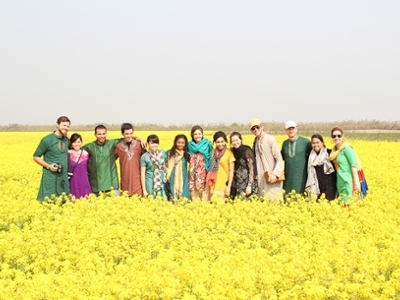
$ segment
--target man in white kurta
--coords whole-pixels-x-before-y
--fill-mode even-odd
[[[278,201],[283,200],[282,181],[278,181],[278,179],[282,174],[284,169],[284,165],[280,149],[279,150],[278,144],[274,137],[264,132],[260,119],[254,119],[250,121],[250,130],[255,135],[254,146],[253,144],[256,159],[260,196],[264,196],[271,201]],[[264,175],[267,171],[269,175],[267,181]]]

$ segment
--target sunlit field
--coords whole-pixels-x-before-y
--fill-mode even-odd
[[[0,202],[0,299],[400,299],[400,161],[399,156],[400,142],[376,141],[353,138],[348,140],[355,148],[363,166],[370,189],[367,198],[346,208],[339,201],[318,203],[304,199],[285,203],[271,203],[260,198],[249,201],[178,202],[173,204],[162,199],[148,199],[102,196],[63,205],[41,204],[36,200],[42,169],[31,159],[40,139],[48,133],[27,133],[0,133]],[[169,149],[177,132],[159,132],[161,149]],[[93,131],[81,133],[85,143],[94,141]],[[135,135],[144,139],[153,132],[137,131]],[[246,135],[243,142],[251,146],[254,137]],[[108,133],[108,138],[119,138],[121,134],[116,131]],[[332,148],[331,138],[325,136],[327,148]],[[275,137],[280,145],[286,136],[280,135]],[[211,139],[213,132],[205,132],[206,137]]]

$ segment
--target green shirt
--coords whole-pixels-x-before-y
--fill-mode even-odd
[[[96,193],[103,191],[108,191],[119,188],[119,184],[116,164],[115,161],[115,146],[123,139],[112,139],[110,140],[106,140],[104,144],[100,145],[95,141],[88,144],[83,147],[89,154],[89,161],[88,165],[89,181],[93,192]]]
[[[290,141],[289,139],[284,141],[282,147],[282,156],[285,163],[285,175],[286,179],[284,182],[283,187],[286,193],[289,193],[294,190],[295,192],[300,194],[304,193],[307,177],[307,171],[308,157],[311,151],[311,142],[307,139],[303,137],[299,136],[296,140]]]
[[[66,196],[70,194],[68,177],[67,173],[68,169],[68,147],[69,141],[65,136],[59,137],[53,132],[42,139],[33,155],[35,157],[43,157],[43,160],[49,164],[58,163],[62,165],[62,172],[53,172],[43,167],[42,176],[37,199],[41,201],[45,200],[45,196],[51,198],[53,194],[56,198],[65,192]]]

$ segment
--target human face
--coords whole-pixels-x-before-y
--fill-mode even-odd
[[[298,130],[297,127],[290,127],[285,130],[287,135],[289,139],[289,140],[293,140],[296,139]]]
[[[149,142],[149,150],[154,153],[158,150],[159,144],[157,143]]]
[[[66,136],[69,130],[70,124],[67,120],[66,122],[60,122],[60,124],[57,124],[56,127],[56,133],[61,136]]]
[[[224,148],[226,145],[226,143],[223,137],[220,137],[215,141],[217,149],[220,150],[224,149]]]
[[[336,130],[332,133],[332,138],[334,143],[336,146],[340,146],[343,142],[343,135],[340,131]]]
[[[201,130],[197,129],[197,130],[193,132],[193,141],[194,139],[195,143],[199,143],[202,140],[203,136],[203,132],[202,134]]]
[[[124,141],[128,143],[131,142],[132,142],[133,138],[133,129],[126,129],[125,131],[124,129],[123,138],[124,136]]]
[[[105,143],[107,135],[107,130],[102,128],[98,128],[95,133],[95,135],[97,143],[101,145]]]
[[[313,150],[317,153],[319,153],[321,149],[323,146],[323,144],[320,139],[317,138],[313,138],[312,141],[312,146]]]
[[[82,142],[80,138],[79,138],[76,140],[71,144],[72,148],[73,149],[77,151],[81,149]]]
[[[261,135],[263,128],[264,127],[260,124],[261,125],[255,125],[250,129],[253,134],[257,137],[259,137]]]
[[[241,146],[242,142],[242,140],[236,135],[235,135],[231,137],[231,143],[232,147],[237,149],[238,148]]]
[[[177,150],[182,151],[186,145],[186,143],[184,139],[183,138],[179,138],[176,142],[175,146]]]

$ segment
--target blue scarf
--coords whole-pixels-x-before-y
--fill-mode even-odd
[[[193,142],[195,141],[190,141],[188,144],[188,154],[191,155],[198,153],[202,154],[204,156],[205,166],[208,171],[210,163],[212,149],[213,149],[211,142],[207,139],[206,138],[202,138],[202,140],[198,143]]]

